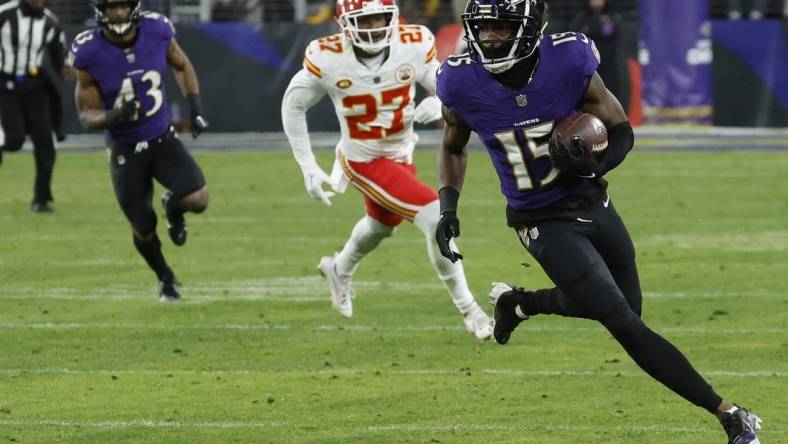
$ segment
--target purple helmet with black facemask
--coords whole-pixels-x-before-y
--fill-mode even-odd
[[[93,0],[92,4],[94,11],[97,24],[101,27],[119,36],[128,32],[141,21],[141,4],[140,0]],[[130,14],[126,20],[121,22],[114,22],[106,15],[106,11],[109,6],[115,4],[127,4],[130,10]]]
[[[468,45],[473,60],[483,64],[486,69],[493,73],[500,73],[509,69],[518,62],[532,55],[541,41],[547,22],[547,3],[543,0],[468,0],[462,19],[465,31],[465,39]],[[504,46],[492,48],[485,48],[479,37],[479,24],[486,21],[503,22],[509,24],[512,30],[512,36],[504,41]]]

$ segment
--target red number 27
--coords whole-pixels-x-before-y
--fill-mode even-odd
[[[381,92],[381,108],[390,108],[395,104],[395,100],[399,99],[399,103],[394,112],[391,127],[387,128],[368,125],[378,119],[378,106],[377,99],[371,94],[344,97],[343,104],[347,109],[363,108],[363,113],[346,117],[351,138],[359,140],[378,140],[399,132],[404,129],[403,116],[403,110],[410,102],[410,91],[411,85],[406,85],[401,87]],[[359,125],[365,125],[368,129],[363,128]]]

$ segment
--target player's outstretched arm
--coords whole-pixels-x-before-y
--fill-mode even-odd
[[[438,168],[438,177],[441,188],[447,186],[454,188],[460,192],[464,181],[467,161],[467,153],[466,146],[470,137],[471,130],[464,121],[447,107],[443,105],[442,110],[443,116],[446,123],[441,146],[439,151]]]
[[[175,39],[173,38],[170,43],[167,54],[167,62],[173,69],[176,81],[189,104],[190,108],[192,134],[195,139],[208,128],[208,123],[204,116],[204,112],[201,105],[199,84],[196,72],[192,64]]]
[[[442,255],[453,262],[463,258],[461,254],[452,250],[450,244],[451,238],[460,236],[460,227],[457,215],[457,206],[465,175],[467,163],[467,151],[466,146],[469,139],[471,130],[460,118],[447,107],[443,106],[443,117],[446,122],[443,138],[438,157],[438,174],[440,186],[439,192],[440,206],[440,219],[437,225],[436,234],[436,240]]]
[[[282,100],[281,115],[283,128],[294,156],[302,171],[305,187],[309,195],[327,206],[331,206],[330,198],[335,194],[322,188],[324,184],[331,185],[331,179],[318,164],[312,150],[307,127],[306,111],[320,101],[327,91],[308,73],[302,69],[291,80]]]
[[[134,100],[118,102],[115,108],[108,111],[104,111],[99,90],[95,80],[87,71],[79,70],[75,70],[77,82],[75,92],[75,101],[80,122],[85,128],[92,129],[100,129],[111,128],[119,124],[130,121],[136,118],[140,105],[138,101]]]
[[[173,38],[169,45],[167,53],[167,62],[173,68],[176,80],[184,96],[191,94],[199,94],[199,84],[195,70],[192,64],[175,39]]]
[[[598,117],[606,125],[608,132],[608,147],[605,152],[602,162],[600,174],[604,174],[620,164],[634,145],[634,134],[623,108],[618,100],[606,87],[600,76],[596,72],[591,79],[586,92],[580,104],[582,110]]]

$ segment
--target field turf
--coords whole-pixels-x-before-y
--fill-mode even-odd
[[[211,202],[206,214],[189,217],[189,241],[183,248],[171,245],[162,219],[158,225],[166,255],[183,284],[184,301],[169,305],[157,301],[157,282],[131,244],[131,233],[113,197],[105,153],[63,153],[58,156],[54,184],[56,213],[46,216],[29,212],[33,168],[30,154],[6,156],[0,171],[0,443],[238,442],[591,443],[726,443],[726,438],[713,417],[684,401],[645,375],[599,325],[590,321],[541,316],[520,325],[507,346],[478,342],[464,330],[461,319],[428,263],[422,234],[407,222],[363,262],[355,278],[354,318],[343,319],[329,307],[328,290],[315,269],[320,257],[339,250],[363,209],[355,189],[336,197],[330,209],[308,198],[292,155],[284,152],[197,152],[209,183]],[[785,407],[788,396],[788,182],[786,153],[652,152],[633,152],[621,168],[610,174],[610,193],[636,244],[647,325],[673,341],[724,397],[749,407],[764,418],[763,443],[788,442]],[[505,224],[503,199],[486,153],[473,152],[460,204],[461,244],[470,285],[486,310],[490,281],[504,281],[532,288],[549,285],[546,277]],[[435,185],[435,152],[417,153],[420,177]],[[330,154],[320,153],[320,164],[330,169]]]

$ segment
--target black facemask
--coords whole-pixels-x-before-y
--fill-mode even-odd
[[[500,83],[506,87],[515,90],[519,90],[526,86],[534,73],[539,57],[538,47],[534,54],[527,58],[518,62],[509,69],[504,72],[497,74],[493,74],[493,77]]]

